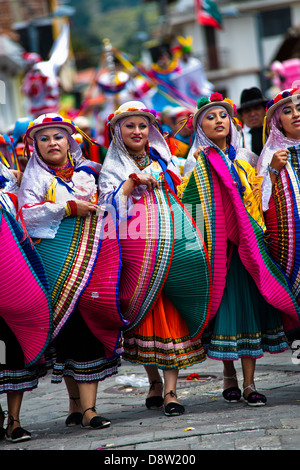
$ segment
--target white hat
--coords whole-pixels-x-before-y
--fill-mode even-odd
[[[112,114],[108,117],[109,123],[112,128],[118,120],[127,116],[135,115],[139,115],[143,116],[148,117],[151,123],[155,123],[156,118],[154,112],[147,109],[143,102],[137,101],[130,101],[123,104]]]

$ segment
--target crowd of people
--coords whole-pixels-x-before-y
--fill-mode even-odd
[[[300,331],[299,282],[299,194],[300,89],[283,90],[269,103],[257,87],[242,90],[239,108],[218,92],[200,98],[193,113],[182,107],[168,107],[159,114],[137,101],[125,102],[107,117],[108,147],[92,140],[88,121],[84,116],[74,121],[55,113],[43,114],[34,120],[20,119],[10,135],[0,135],[0,243],[5,243],[7,256],[2,266],[6,289],[0,303],[0,341],[6,345],[6,358],[0,365],[0,394],[7,396],[7,415],[0,407],[0,438],[15,442],[30,439],[32,434],[19,424],[23,393],[38,387],[39,378],[50,373],[52,384],[65,382],[69,398],[69,412],[64,424],[100,429],[111,425],[109,418],[100,416],[96,409],[98,382],[118,373],[122,360],[142,364],[150,382],[145,404],[148,410],[162,408],[166,416],[179,416],[186,410],[175,394],[179,371],[210,358],[223,361],[223,398],[232,404],[243,398],[249,406],[264,406],[268,399],[255,387],[255,365],[265,352],[279,353],[287,350]],[[176,236],[180,218],[193,237]],[[16,282],[16,271],[22,281],[14,298],[5,295]],[[238,385],[235,364],[240,359],[244,383]],[[200,206],[201,223],[196,216]],[[186,248],[194,242],[194,250]]]

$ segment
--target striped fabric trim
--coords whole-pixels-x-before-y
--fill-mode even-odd
[[[73,311],[81,292],[88,280],[95,258],[94,245],[98,246],[99,234],[96,229],[96,225],[97,218],[95,216],[82,218],[76,218],[76,229],[74,233],[69,253],[66,259],[65,272],[60,275],[52,292],[60,295],[56,295],[57,299],[54,310],[54,326],[56,334],[60,330],[66,321],[69,312]]]
[[[51,379],[51,383],[61,383],[64,377],[72,377],[77,382],[89,383],[97,381],[102,381],[109,377],[117,374],[120,366],[120,357],[115,357],[111,359],[103,358],[81,363],[70,359],[63,363],[55,362]]]
[[[174,339],[172,341],[155,338],[155,342],[153,342],[153,338],[138,336],[126,335],[125,342],[125,350],[123,356],[124,359],[131,362],[137,362],[141,364],[148,365],[154,364],[158,367],[164,369],[171,369],[175,368],[181,369],[204,361],[206,357],[201,341],[191,341],[190,336],[186,337]]]
[[[212,339],[211,339],[207,353],[208,357],[219,360],[237,360],[243,357],[249,357],[257,359],[263,356],[264,352],[268,352],[274,354],[287,350],[287,346],[285,334],[283,330],[276,329],[276,330],[261,334],[260,333],[234,336],[225,336],[213,335]]]
[[[25,368],[21,370],[10,370],[0,371],[0,394],[12,392],[16,393],[20,392],[31,391],[36,388],[37,388],[38,384],[39,375],[34,366],[31,368]]]

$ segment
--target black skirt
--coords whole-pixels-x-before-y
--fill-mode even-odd
[[[52,383],[60,383],[65,375],[71,377],[78,382],[91,382],[103,380],[108,377],[117,373],[120,363],[120,359],[118,355],[110,358],[106,357],[103,345],[92,333],[85,323],[79,311],[75,310],[53,343],[55,351],[56,358],[53,370],[52,379]]]
[[[34,389],[38,386],[38,378],[39,378],[47,374],[47,370],[43,361],[41,363],[25,368],[24,355],[20,345],[16,337],[4,320],[0,316],[0,393],[30,391]]]

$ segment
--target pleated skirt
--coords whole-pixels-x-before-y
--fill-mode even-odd
[[[124,349],[123,358],[128,361],[139,363],[145,365],[151,365],[155,364],[159,369],[181,369],[203,361],[206,358],[202,344],[200,339],[193,340],[190,336],[186,323],[180,315],[178,311],[163,293],[161,294],[156,303],[153,309],[149,311],[141,323],[130,333],[124,333]]]
[[[288,348],[282,322],[280,311],[274,308],[263,299],[254,281],[242,264],[236,248],[232,256],[221,303],[215,318],[208,326],[204,332],[202,340],[208,357],[221,360],[236,360],[243,357],[249,357],[255,359],[262,357],[264,352],[275,353],[283,352]]]

